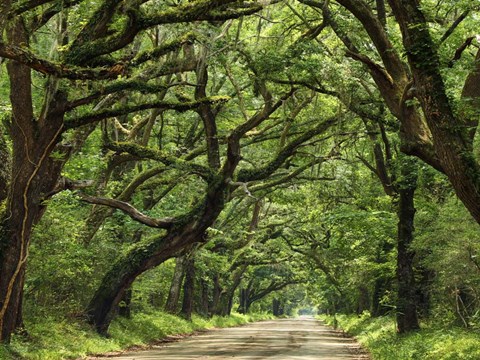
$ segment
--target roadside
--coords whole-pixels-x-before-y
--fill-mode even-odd
[[[371,354],[373,360],[408,360],[412,359],[435,360],[480,360],[480,335],[477,328],[468,329],[448,324],[422,324],[421,330],[401,335],[396,333],[395,319],[389,316],[372,318],[367,313],[360,315],[337,315],[336,318],[339,328],[357,339]],[[333,317],[321,317],[326,323],[333,324]]]
[[[26,324],[28,331],[25,335],[15,335],[10,345],[0,345],[0,360],[47,360],[82,359],[99,354],[119,354],[128,349],[138,349],[148,347],[150,344],[208,329],[236,326],[261,320],[273,318],[268,314],[253,314],[247,315],[233,314],[227,317],[216,316],[206,319],[195,315],[191,322],[177,316],[158,311],[154,312],[134,314],[130,319],[118,317],[112,324],[110,328],[110,334],[108,338],[98,335],[92,328],[77,319],[55,318],[39,318]]]

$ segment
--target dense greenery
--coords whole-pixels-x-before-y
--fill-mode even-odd
[[[334,318],[328,317],[321,319],[332,326],[336,325],[344,331],[356,337],[360,342],[371,354],[373,359],[391,360],[402,359],[423,359],[434,360],[477,359],[480,355],[478,345],[479,337],[478,333],[455,327],[446,328],[437,324],[425,324],[421,331],[398,336],[394,319],[390,317],[383,317],[371,318],[367,312],[361,315],[339,315]]]
[[[417,340],[430,339],[443,329],[470,342],[480,325],[480,230],[480,177],[478,127],[480,89],[479,6],[470,1],[403,0],[168,1],[122,0],[10,0],[0,3],[0,340],[7,344],[1,351],[31,358],[58,358],[112,350],[153,340],[168,333],[188,332],[233,314],[271,313],[277,316],[316,312],[354,314],[371,313],[373,325],[383,323],[385,314],[395,318],[388,333],[372,329],[381,343],[400,336],[394,353],[415,358],[409,347]],[[74,349],[49,332],[64,332],[86,339]],[[439,344],[428,342],[424,354],[439,354]],[[110,341],[92,334],[113,335]],[[478,346],[460,351],[478,353]],[[164,330],[165,319],[175,324]]]

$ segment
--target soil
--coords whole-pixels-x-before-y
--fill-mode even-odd
[[[212,330],[177,340],[173,342],[159,343],[147,350],[128,352],[118,355],[111,355],[107,358],[114,360],[180,360],[203,359],[215,360],[222,359],[248,360],[275,359],[287,360],[291,359],[306,360],[322,359],[343,360],[365,359],[369,358],[355,341],[341,332],[335,331],[311,317],[300,317],[293,319],[285,319],[265,321],[238,327]],[[91,359],[107,359],[104,357],[96,357]]]

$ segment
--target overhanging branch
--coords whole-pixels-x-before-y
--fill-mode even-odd
[[[178,102],[158,101],[144,104],[128,106],[116,109],[108,109],[81,116],[74,118],[70,118],[65,121],[65,129],[75,128],[109,118],[124,115],[135,112],[149,109],[170,110],[174,110],[179,112],[183,112],[195,109],[202,104],[208,103],[206,104],[218,105],[224,103],[230,98],[218,96],[219,97],[211,97],[189,102]]]
[[[148,216],[142,213],[130,204],[129,203],[117,200],[90,196],[82,193],[78,193],[78,196],[84,201],[88,203],[98,205],[102,205],[117,209],[122,211],[128,215],[133,219],[147,226],[155,228],[168,229],[172,227],[174,222],[173,218],[156,219]]]

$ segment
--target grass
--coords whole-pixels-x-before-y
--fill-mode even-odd
[[[457,327],[451,327],[447,328],[434,325],[423,325],[421,330],[400,336],[396,332],[394,319],[390,317],[371,318],[367,313],[361,316],[351,315],[336,315],[338,327],[356,338],[371,354],[373,360],[408,360],[412,359],[437,360],[469,360],[480,359],[480,334],[475,331]],[[325,317],[320,318],[332,326],[334,317]]]
[[[92,355],[124,350],[131,347],[146,346],[155,341],[160,340],[170,335],[189,334],[197,330],[236,326],[250,322],[272,318],[271,315],[263,314],[244,315],[234,314],[228,317],[221,317],[217,316],[207,319],[194,315],[191,322],[176,316],[160,312],[155,312],[147,314],[136,314],[131,319],[119,318],[114,321],[110,328],[110,337],[106,338],[98,335],[88,326],[80,322],[55,319],[56,318],[37,319],[33,322],[27,324],[28,336],[15,335],[9,346],[0,346],[0,360],[54,360],[83,358]]]

